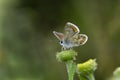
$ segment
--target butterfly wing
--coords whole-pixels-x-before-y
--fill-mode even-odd
[[[67,22],[65,26],[65,33],[66,35],[71,37],[72,36],[79,33],[80,32],[79,28],[75,25],[73,23]]]
[[[87,42],[88,38],[88,36],[84,34],[79,34],[79,39],[78,37],[79,41],[78,39],[79,43],[79,45],[83,45]]]
[[[83,45],[87,42],[88,38],[87,35],[83,34],[76,34],[71,38],[69,39],[73,46],[76,46]]]
[[[61,41],[64,40],[64,34],[59,32],[53,31],[53,33],[58,39],[59,40]]]

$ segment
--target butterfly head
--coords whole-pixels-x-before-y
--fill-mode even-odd
[[[63,46],[64,45],[64,41],[60,40],[59,43],[59,44]]]

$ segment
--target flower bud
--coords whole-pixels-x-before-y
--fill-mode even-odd
[[[114,71],[113,75],[114,73],[114,76],[118,76],[120,79],[120,67],[119,67]]]
[[[77,68],[78,74],[81,73],[79,74],[87,75],[92,73],[96,70],[97,66],[96,60],[95,59],[91,59],[83,63],[77,64]]]
[[[78,54],[73,50],[66,50],[64,51],[58,52],[56,56],[57,60],[62,62],[63,60],[63,62],[66,61],[71,60],[75,60],[75,56]]]

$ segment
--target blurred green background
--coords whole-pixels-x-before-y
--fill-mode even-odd
[[[64,30],[64,26],[67,22],[71,22],[80,27],[81,33],[87,34],[89,38],[88,42],[83,46],[78,47],[74,48],[78,53],[77,60],[77,62],[83,62],[89,59],[90,58],[96,58],[98,63],[98,68],[96,72],[95,73],[96,80],[105,80],[112,75],[112,73],[116,67],[120,66],[120,0],[0,0],[0,56],[0,80],[67,80],[67,75],[65,67],[66,66],[62,63],[57,62],[56,57],[56,53],[60,51],[61,51],[61,47],[58,43],[58,41],[54,35],[53,35],[52,31],[56,31],[63,32]],[[77,75],[76,75],[74,80],[78,80]]]

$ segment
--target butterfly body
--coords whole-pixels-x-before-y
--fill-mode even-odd
[[[63,49],[70,49],[70,48],[85,44],[88,38],[85,34],[79,34],[80,31],[78,27],[75,25],[69,22],[67,24],[66,22],[65,33],[64,34],[59,32],[53,31],[53,34],[57,37],[60,42],[60,45],[62,45]]]
[[[63,47],[63,48],[68,49],[73,47],[76,46],[74,41],[71,40],[73,39],[65,39],[62,41],[60,41],[60,45],[64,46]]]

